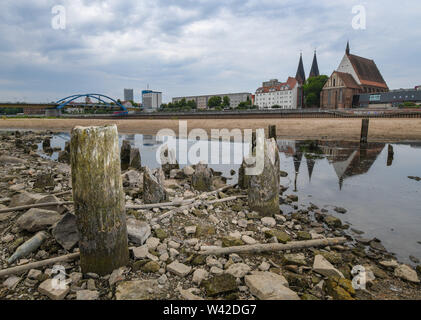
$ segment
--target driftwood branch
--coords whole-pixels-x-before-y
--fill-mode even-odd
[[[267,244],[258,244],[250,245],[238,246],[223,248],[212,249],[204,251],[199,252],[200,255],[220,255],[236,253],[258,253],[272,251],[280,251],[296,249],[301,249],[313,247],[329,246],[341,244],[347,241],[345,237],[340,237],[336,238],[331,238],[316,240],[296,241],[290,242],[286,244],[273,243]]]
[[[54,206],[71,205],[74,203],[70,201],[71,202],[58,202],[42,203],[27,205],[15,207],[0,209],[0,214],[2,213],[6,213],[16,211],[22,211],[27,210],[33,208],[38,208]]]
[[[2,270],[0,270],[0,277],[6,276],[11,274],[15,274],[26,271],[31,269],[35,269],[52,264],[60,262],[68,261],[77,259],[81,255],[78,253],[74,253],[70,254],[53,258],[23,265],[10,268]]]
[[[191,199],[175,201],[164,203],[149,204],[137,205],[125,205],[126,209],[146,209],[161,208],[173,206],[184,206],[190,204],[194,202],[198,199],[203,199],[236,186],[237,185],[229,185],[221,188],[217,190],[201,194]],[[0,209],[0,213],[6,213],[16,211],[21,211],[28,210],[32,208],[40,208],[53,206],[72,205],[75,203],[72,200],[67,202],[59,202],[41,203],[22,206]],[[224,199],[219,199],[212,203],[231,201],[229,200],[220,201]],[[237,196],[238,199],[244,196]],[[66,193],[70,193],[72,191],[66,191]],[[229,198],[224,198],[225,199]]]

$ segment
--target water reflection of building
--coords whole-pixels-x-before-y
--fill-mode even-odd
[[[285,154],[287,158],[291,157],[293,161],[295,174],[294,185],[294,190],[297,191],[297,179],[300,172],[302,161],[306,160],[309,181],[311,181],[316,163],[316,162],[326,158],[333,167],[339,182],[339,188],[342,189],[343,183],[346,178],[367,173],[370,169],[386,145],[382,143],[369,143],[363,148],[360,147],[360,143],[356,142],[336,141],[322,141],[316,142],[279,140],[278,145],[280,152]]]
[[[277,143],[279,151],[287,156],[292,156],[295,154],[296,146],[296,141],[290,140],[278,140]]]
[[[361,148],[359,142],[340,142],[324,141],[319,143],[319,146],[322,150],[330,164],[334,167],[335,172],[338,177],[340,190],[342,187],[343,183],[346,178],[367,173],[370,169],[386,145],[382,143],[368,143],[365,147]]]

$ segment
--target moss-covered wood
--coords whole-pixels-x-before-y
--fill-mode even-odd
[[[249,187],[248,192],[248,202],[250,209],[258,212],[262,216],[271,216],[279,213],[279,191],[280,185],[279,181],[280,177],[280,161],[276,143],[274,139],[264,139],[257,142],[264,144],[264,167],[263,172],[259,175],[251,175],[248,184]]]
[[[83,273],[93,272],[102,275],[108,274],[119,267],[127,265],[129,256],[127,240],[127,232],[125,210],[125,198],[122,184],[117,126],[113,125],[101,127],[75,127],[71,134],[71,161],[73,196],[78,229],[80,237],[79,244],[81,258],[80,262]]]

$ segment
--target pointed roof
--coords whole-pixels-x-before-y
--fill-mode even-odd
[[[372,86],[382,87],[387,89],[388,87],[377,66],[373,60],[365,58],[350,54],[347,55],[359,79],[361,84],[365,85]]]
[[[349,41],[347,41],[346,54],[349,55],[350,53],[350,48]]]
[[[303,64],[302,53],[301,53],[298,67],[296,77],[295,77],[298,82],[302,84],[303,83],[305,82],[306,78]]]
[[[320,75],[318,66],[316,50],[314,52],[314,56],[311,69],[309,76],[309,78],[314,77],[318,77]]]
[[[311,157],[306,157],[307,167],[308,169],[309,181],[311,181],[312,176],[315,164],[315,160],[310,158]]]

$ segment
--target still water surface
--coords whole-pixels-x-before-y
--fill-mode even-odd
[[[290,187],[285,194],[296,193],[299,197],[299,205],[305,207],[311,202],[319,207],[328,209],[330,213],[339,217],[342,221],[350,224],[352,228],[364,231],[362,237],[369,238],[378,237],[389,251],[394,252],[402,262],[413,264],[409,259],[409,254],[421,260],[421,182],[409,179],[408,176],[421,176],[421,142],[413,143],[391,144],[394,152],[393,160],[388,154],[389,144],[379,143],[371,143],[365,148],[360,148],[359,143],[342,141],[332,142],[323,141],[305,142],[290,140],[279,140],[278,145],[280,150],[281,170],[286,171],[289,175],[281,180],[281,184]],[[243,154],[247,154],[249,146],[230,142],[223,142],[219,148],[219,164],[210,164],[214,170],[222,171],[224,176],[231,179],[228,183],[236,183],[237,173]],[[163,142],[150,135],[133,134],[120,136],[120,142],[124,139],[128,140],[141,151],[142,164],[152,168],[159,167],[155,154]],[[70,139],[67,132],[53,135],[50,146],[64,148],[64,142]],[[183,141],[176,139],[168,141],[169,147],[182,151],[176,153],[179,160],[181,152],[186,152],[180,145]],[[348,209],[346,215],[338,214],[332,209],[337,206]],[[205,141],[199,143],[209,149],[209,161],[211,156],[211,142]],[[188,151],[197,141],[187,141]],[[58,153],[54,153],[50,158],[57,159]],[[285,213],[291,211],[290,207],[286,207]],[[231,176],[231,169],[236,170],[235,174]]]

